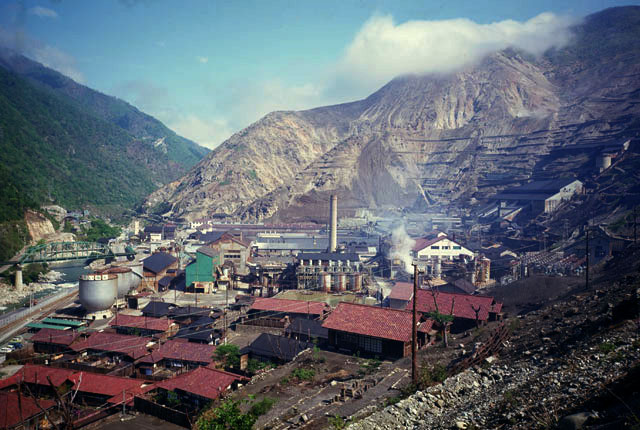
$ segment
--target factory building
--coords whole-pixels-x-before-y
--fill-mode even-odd
[[[158,281],[167,276],[170,270],[174,270],[178,268],[178,259],[170,254],[163,252],[157,252],[143,260],[143,275],[142,288],[146,287],[156,291],[158,291]]]
[[[554,212],[562,202],[567,201],[575,195],[583,193],[583,183],[575,178],[559,178],[561,179],[534,181],[526,184],[519,187],[507,189],[495,196],[495,200],[498,202],[499,217],[507,217],[512,213],[528,209],[533,214]]]
[[[353,253],[322,253],[306,254],[298,254],[298,264],[296,270],[298,289],[311,289],[328,291],[359,291],[362,286],[362,274],[363,266],[357,254]]]
[[[429,236],[417,239],[415,244],[412,249],[413,257],[419,260],[451,260],[463,257],[473,258],[474,253],[449,237],[444,233],[441,232],[434,236]]]
[[[250,246],[227,232],[215,240],[206,243],[207,247],[213,250],[218,259],[220,265],[232,265],[235,269],[236,273],[243,274],[248,274],[247,262]]]
[[[212,291],[215,285],[215,268],[220,265],[220,255],[212,249],[206,246],[201,246],[196,252],[196,258],[186,266],[186,287],[190,290],[198,290],[198,292],[203,292],[208,293]]]

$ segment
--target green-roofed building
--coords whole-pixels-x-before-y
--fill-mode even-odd
[[[64,319],[58,318],[48,317],[40,321],[45,324],[57,325],[76,329],[87,324],[83,321]]]
[[[31,322],[33,323],[28,323],[26,326],[30,332],[35,332],[40,330],[41,329],[46,328],[58,330],[62,331],[71,329],[71,327],[51,324],[41,323]]]
[[[220,258],[218,254],[210,248],[202,245],[196,252],[196,258],[185,268],[186,284],[186,288],[189,290],[196,290],[199,292],[210,292],[215,283],[214,269],[220,264]]]

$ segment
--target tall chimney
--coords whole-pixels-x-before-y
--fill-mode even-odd
[[[330,210],[330,239],[329,252],[337,252],[337,195],[331,195]]]

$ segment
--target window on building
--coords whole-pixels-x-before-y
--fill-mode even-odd
[[[359,341],[359,347],[360,347],[367,351],[377,353],[382,353],[382,340],[365,336],[360,336]]]
[[[443,251],[444,250],[448,250],[449,248],[449,246],[442,246]]]
[[[455,250],[460,250],[461,248],[461,246],[459,245],[454,245],[453,248]]]
[[[432,245],[431,248],[432,249],[440,249],[440,247],[436,245]]]

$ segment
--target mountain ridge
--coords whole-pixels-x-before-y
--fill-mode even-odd
[[[635,122],[640,91],[640,50],[631,42],[640,32],[640,7],[608,9],[590,16],[574,27],[574,40],[566,47],[552,50],[537,58],[510,48],[485,57],[482,61],[445,76],[405,76],[394,79],[365,99],[345,104],[294,112],[286,111],[271,113],[233,136],[199,163],[188,175],[149,196],[145,204],[146,210],[163,202],[162,211],[169,216],[189,219],[219,215],[248,220],[274,218],[325,221],[327,194],[338,193],[344,208],[425,207],[445,208],[464,200],[479,201],[498,190],[486,179],[491,175],[503,175],[515,181],[559,173],[539,168],[552,149],[591,139],[611,140],[636,135]],[[587,165],[578,165],[573,172],[578,175]]]

